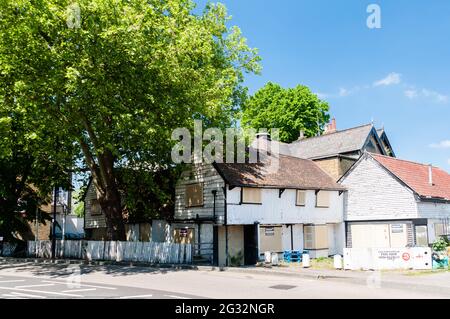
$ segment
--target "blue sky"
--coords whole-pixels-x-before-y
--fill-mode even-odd
[[[374,1],[352,0],[339,1],[323,0],[281,0],[277,1],[257,0],[222,0],[232,18],[231,23],[240,27],[250,46],[258,48],[262,61],[262,75],[248,75],[245,83],[252,93],[269,81],[275,82],[285,87],[292,87],[298,84],[306,85],[330,104],[332,117],[336,117],[338,130],[367,123],[373,121],[377,127],[384,126],[396,153],[397,157],[436,165],[450,172],[450,0],[423,1],[419,0]],[[369,29],[365,23],[369,15],[366,11],[368,4],[378,4],[381,9],[381,29]],[[203,6],[207,1],[197,0],[199,7]]]

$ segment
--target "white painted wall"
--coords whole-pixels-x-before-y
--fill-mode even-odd
[[[301,224],[294,224],[292,229],[293,245],[293,250],[303,250],[303,225]],[[282,246],[283,250],[291,250],[291,226],[289,225],[283,225],[282,228]]]
[[[417,204],[413,192],[403,185],[370,157],[365,157],[361,161],[341,182],[348,190],[347,197],[345,201],[345,211],[344,216],[347,221],[367,220],[387,220],[419,218]]]
[[[239,204],[241,189],[237,187],[231,190],[227,190],[227,220],[228,224],[253,224],[258,221],[261,224],[300,224],[311,223],[315,224],[334,223],[338,223],[343,221],[343,194],[339,195],[339,191],[330,191],[330,208],[319,208],[315,207],[316,200],[315,190],[310,190],[306,191],[306,203],[305,207],[296,206],[296,190],[290,189],[286,189],[283,193],[280,199],[278,189],[262,189],[261,199],[262,197],[262,205],[246,204]]]

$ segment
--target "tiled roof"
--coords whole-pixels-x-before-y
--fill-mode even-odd
[[[289,152],[288,155],[303,158],[308,158],[310,159],[319,158],[356,151],[362,149],[373,127],[372,123],[365,125],[335,132],[315,137],[306,138],[292,143],[288,145]],[[280,147],[280,152],[286,154],[285,148]]]
[[[273,169],[270,161],[271,157],[267,157],[263,160],[257,163],[218,163],[214,164],[217,170],[230,186],[245,186],[286,188],[309,189],[338,190],[346,190],[343,186],[338,184],[315,163],[313,161],[284,155],[279,155],[279,162],[278,169]]]
[[[432,166],[432,177],[433,185],[429,185],[429,165],[423,164],[375,154],[370,154],[374,159],[393,174],[407,185],[420,196],[445,199],[450,200],[450,174],[437,167]]]

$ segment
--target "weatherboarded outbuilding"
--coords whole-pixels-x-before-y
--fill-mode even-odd
[[[435,241],[440,235],[450,235],[450,175],[442,169],[433,166],[366,152],[338,182],[348,189],[345,202],[346,238],[346,247],[395,247],[416,246],[426,246]]]

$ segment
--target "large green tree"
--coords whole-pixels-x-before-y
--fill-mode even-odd
[[[167,168],[170,164],[171,130],[177,127],[191,127],[193,118],[203,119],[207,125],[231,124],[243,91],[241,84],[244,72],[258,71],[258,57],[254,49],[249,48],[237,27],[227,28],[228,19],[224,5],[207,5],[202,13],[193,14],[194,4],[191,0],[83,0],[76,1],[55,0],[0,0],[0,105],[13,105],[23,113],[46,114],[50,119],[45,125],[57,127],[61,143],[71,143],[79,149],[80,157],[89,169],[96,189],[99,202],[106,215],[108,239],[125,239],[121,202],[116,171],[121,165],[138,169],[142,166]],[[55,135],[47,138],[55,141]]]
[[[284,88],[277,84],[269,82],[264,87],[260,89],[244,103],[241,123],[243,127],[250,127],[256,129],[267,129],[276,128],[280,129],[279,136],[280,141],[289,143],[298,139],[301,130],[306,136],[313,136],[322,132],[325,125],[329,121],[329,117],[328,113],[329,107],[326,102],[321,100],[305,86],[299,85],[293,88]]]

